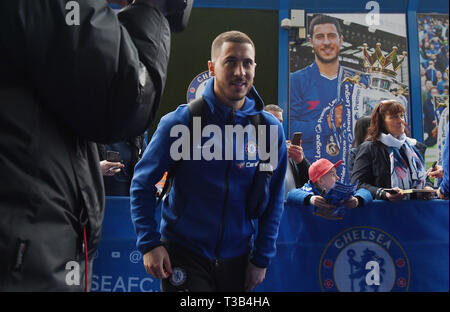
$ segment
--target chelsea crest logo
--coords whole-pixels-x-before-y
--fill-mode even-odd
[[[186,272],[183,268],[175,267],[174,269],[173,267],[173,272],[169,279],[169,281],[172,285],[177,286],[181,285],[182,284],[186,281],[187,276]]]
[[[196,76],[191,82],[188,88],[187,93],[187,103],[188,103],[197,98],[201,97],[205,88],[207,81],[212,77],[209,75],[209,71],[204,71]]]
[[[362,226],[347,229],[338,234],[329,242],[324,251],[320,260],[319,271],[319,279],[322,291],[357,292],[401,292],[408,291],[410,279],[410,265],[406,254],[402,247],[391,235],[377,228]]]

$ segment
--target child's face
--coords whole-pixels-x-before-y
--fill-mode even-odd
[[[327,191],[331,189],[339,179],[339,178],[336,172],[336,170],[334,167],[330,169],[326,174],[319,178],[319,182],[322,188],[326,190]]]

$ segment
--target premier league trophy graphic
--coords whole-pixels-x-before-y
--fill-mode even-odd
[[[381,50],[381,43],[377,43],[374,53],[368,53],[368,46],[365,42],[362,49],[363,55],[363,69],[369,80],[369,92],[366,101],[371,104],[375,100],[374,105],[370,105],[370,114],[373,108],[380,100],[389,99],[396,99],[405,106],[406,111],[408,111],[407,103],[408,104],[407,95],[408,97],[407,87],[396,80],[397,75],[399,70],[407,55],[406,51],[402,51],[402,55],[398,56],[398,49],[395,45],[392,50],[388,55],[384,56]]]
[[[385,55],[381,49],[381,43],[377,43],[373,52],[369,52],[368,44],[364,43],[362,48],[361,71],[342,66],[339,75],[340,83],[338,93],[338,104],[331,108],[326,119],[331,130],[330,138],[326,139],[325,146],[325,150],[329,156],[336,156],[340,159],[344,160],[342,172],[340,176],[340,182],[349,183],[350,179],[346,170],[348,154],[353,138],[353,130],[356,123],[357,119],[365,115],[371,115],[374,108],[381,100],[394,99],[403,104],[407,113],[409,109],[408,100],[409,93],[408,86],[398,81],[397,76],[402,65],[406,58],[407,53],[398,54],[398,48],[394,46],[391,52]]]

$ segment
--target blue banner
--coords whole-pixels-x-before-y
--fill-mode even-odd
[[[144,267],[142,259],[142,254],[136,249],[136,236],[130,215],[130,201],[129,197],[121,197],[107,196],[101,241],[94,260],[92,285],[91,290],[95,292],[151,292],[160,291],[160,281],[147,274]],[[160,218],[157,218],[159,227]],[[160,211],[158,208],[157,214],[158,216]]]
[[[385,291],[449,291],[449,218],[448,201],[433,200],[431,201],[405,201],[398,203],[391,203],[383,201],[374,201],[371,205],[347,211],[343,220],[328,220],[312,214],[309,208],[286,205],[279,234],[277,255],[269,269],[264,283],[258,287],[258,291],[293,291],[312,292],[329,291],[364,292]]]
[[[449,201],[433,200],[431,201],[407,201],[396,203],[377,201],[368,206],[347,211],[342,220],[327,220],[313,214],[310,209],[297,207],[287,204],[283,216],[277,244],[277,255],[268,268],[266,278],[256,291],[284,292],[289,291],[310,292],[333,291],[449,291]],[[92,291],[115,292],[151,292],[160,291],[160,281],[153,278],[145,272],[141,255],[135,248],[136,237],[130,217],[128,197],[107,197],[102,239],[94,261]],[[160,216],[159,209],[156,215]]]

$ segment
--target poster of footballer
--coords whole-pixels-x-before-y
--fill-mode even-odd
[[[406,28],[406,18],[404,14],[380,14],[376,21],[366,21],[366,14],[307,14],[306,19],[307,33],[306,38],[299,38],[298,33],[291,32],[289,41],[290,77],[288,116],[288,126],[289,138],[297,131],[303,132],[302,146],[306,157],[311,163],[321,158],[326,158],[333,162],[343,159],[338,174],[341,182],[349,184],[350,178],[347,168],[347,159],[353,140],[353,132],[356,121],[364,115],[370,115],[374,107],[382,100],[395,99],[404,105],[407,113],[406,120],[410,125],[409,85]]]

